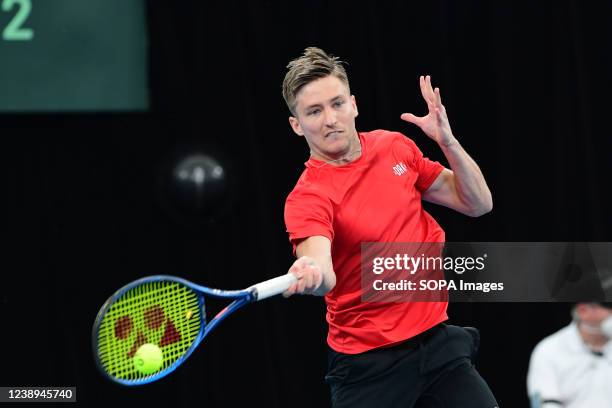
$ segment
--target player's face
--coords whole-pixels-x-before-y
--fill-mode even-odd
[[[605,319],[606,319],[611,316],[612,316],[612,309],[603,307],[598,305],[597,308],[596,315],[596,319],[600,325]]]
[[[350,95],[347,87],[336,77],[331,75],[316,80],[304,86],[298,93],[296,97],[296,117],[288,118],[295,133],[305,137],[311,151],[312,157],[319,160],[335,160],[359,149],[359,141],[355,126],[355,119],[358,113],[354,96]]]
[[[603,306],[596,304],[587,304],[578,309],[579,315],[582,321],[588,324],[594,325],[598,325],[611,315],[612,317],[612,309],[603,307]]]

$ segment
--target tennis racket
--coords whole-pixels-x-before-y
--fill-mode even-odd
[[[100,310],[95,320],[92,332],[92,342],[95,360],[98,368],[107,378],[122,385],[133,386],[146,384],[160,379],[171,373],[188,358],[206,336],[222,321],[228,316],[245,305],[279,294],[286,290],[297,280],[291,273],[256,284],[244,290],[227,291],[200,286],[181,278],[167,275],[160,275],[145,277],[128,284],[117,291],[107,300]],[[234,299],[211,320],[207,322],[204,295],[219,298]],[[144,353],[145,347],[149,354]]]

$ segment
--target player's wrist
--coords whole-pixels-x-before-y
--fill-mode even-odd
[[[445,140],[441,140],[438,144],[439,144],[440,148],[444,150],[460,146],[458,141],[455,137],[451,135],[451,137]]]
[[[332,290],[335,286],[336,282],[335,273],[332,271],[322,271],[322,279],[321,283],[317,289],[312,293],[317,296],[324,296]]]

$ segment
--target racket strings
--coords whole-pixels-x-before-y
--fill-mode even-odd
[[[171,281],[156,281],[144,283],[129,290],[111,305],[102,319],[98,333],[98,355],[103,368],[111,376],[125,380],[136,380],[165,371],[187,353],[200,333],[202,312],[198,296],[194,291],[179,283]],[[153,344],[161,348],[163,356],[162,366],[154,373],[145,375],[135,369],[133,357],[142,344]]]

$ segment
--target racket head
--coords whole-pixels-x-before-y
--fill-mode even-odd
[[[97,315],[92,332],[92,344],[96,363],[100,371],[110,380],[126,386],[143,385],[157,380],[171,373],[191,354],[201,341],[205,334],[206,320],[204,297],[191,282],[177,277],[165,275],[158,275],[143,278],[126,285],[113,294],[104,304]],[[148,371],[144,373],[136,369],[134,359],[137,349],[144,344],[155,344],[161,351],[163,356],[161,366],[152,372]]]

